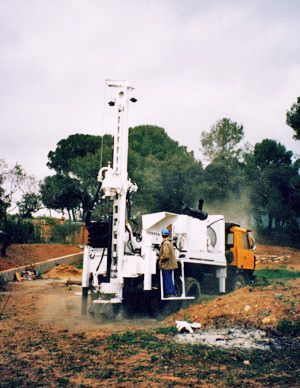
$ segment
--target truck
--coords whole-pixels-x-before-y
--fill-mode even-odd
[[[92,313],[98,309],[105,311],[109,305],[114,314],[124,308],[129,314],[143,308],[155,316],[164,316],[182,307],[199,301],[203,293],[232,291],[252,281],[255,268],[255,242],[251,231],[233,223],[226,223],[223,215],[209,215],[203,209],[203,200],[199,200],[198,209],[192,209],[183,204],[181,214],[164,211],[142,215],[141,231],[133,230],[131,219],[131,195],[139,189],[130,179],[127,172],[128,152],[128,131],[127,118],[129,103],[138,101],[131,95],[134,89],[128,81],[106,80],[106,85],[114,89],[116,98],[108,104],[117,111],[116,130],[114,135],[113,164],[100,168],[98,175],[98,189],[97,194],[106,204],[107,211],[96,221],[92,221],[89,214],[86,223],[89,235],[88,243],[84,248],[82,282],[82,314],[86,315],[88,311]],[[158,251],[162,240],[160,231],[164,228],[168,228],[173,243],[178,267],[173,273],[173,278],[176,289],[176,297],[165,298],[163,290],[163,280],[162,273],[158,266]]]

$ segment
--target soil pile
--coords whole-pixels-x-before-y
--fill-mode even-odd
[[[9,246],[7,250],[7,257],[0,257],[0,271],[21,266],[28,265],[32,263],[36,263],[63,256],[76,253],[81,253],[82,249],[76,245],[52,244],[14,244]]]
[[[73,266],[69,265],[60,264],[45,274],[44,273],[43,278],[54,279],[59,279],[66,280],[70,279],[75,280],[81,280],[82,276],[82,271]]]
[[[260,287],[245,287],[229,294],[213,300],[205,304],[195,304],[168,317],[164,322],[168,325],[173,324],[177,320],[186,320],[190,322],[198,322],[207,327],[211,326],[218,327],[228,327],[239,324],[243,326],[253,326],[259,328],[276,327],[280,320],[296,320],[300,315],[300,278],[283,283],[274,284],[264,288]]]

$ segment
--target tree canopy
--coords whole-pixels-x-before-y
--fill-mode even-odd
[[[48,154],[48,161],[47,166],[52,169],[53,169],[58,173],[69,173],[71,170],[71,162],[75,159],[84,157],[88,154],[93,154],[101,148],[102,139],[100,136],[96,136],[85,134],[74,134],[65,139],[60,140],[57,144],[55,151],[50,151]]]
[[[138,186],[140,190],[132,196],[134,213],[138,215],[162,210],[180,213],[183,201],[190,207],[195,207],[201,197],[205,202],[205,209],[210,212],[224,214],[227,220],[256,227],[256,231],[280,232],[289,234],[291,228],[299,238],[300,192],[299,159],[295,161],[292,152],[286,149],[284,145],[272,139],[264,139],[253,146],[243,146],[244,134],[243,125],[225,117],[212,125],[209,131],[202,131],[200,139],[202,152],[207,158],[208,162],[204,168],[201,162],[195,158],[193,153],[170,137],[162,127],[148,125],[142,125],[129,129],[128,175]],[[11,195],[15,187],[27,187],[17,205],[20,218],[30,217],[40,206],[40,199],[47,208],[66,212],[71,220],[84,220],[90,209],[98,189],[97,175],[100,167],[106,166],[113,158],[113,137],[109,135],[100,136],[79,134],[74,134],[58,142],[56,148],[48,153],[48,165],[55,174],[45,178],[40,187],[40,194],[30,189],[27,176],[20,165],[16,165],[13,171],[3,170],[0,174],[0,212],[2,219],[2,225],[12,204]],[[110,207],[108,203],[102,202],[94,213],[99,216]],[[10,191],[3,183],[10,175]],[[292,107],[291,114],[297,112],[297,107]]]
[[[300,215],[300,208],[294,200],[299,194],[299,190],[296,186],[296,183],[299,178],[298,169],[292,161],[293,152],[289,151],[280,143],[270,139],[265,139],[255,145],[252,155],[248,159],[248,163],[251,158],[251,168],[254,173],[255,179],[251,182],[250,187],[252,205],[252,210],[259,224],[263,224],[261,216],[264,215],[268,218],[268,223],[267,227],[269,231],[275,226],[277,230],[287,228],[290,220],[294,219],[296,223],[296,217]]]
[[[57,210],[61,210],[63,214],[66,208],[70,218],[70,212],[72,212],[74,222],[76,218],[74,210],[79,208],[81,203],[81,192],[79,182],[75,179],[71,178],[67,176],[59,175],[55,175],[46,177],[44,181],[41,185],[41,197],[44,204],[47,208]]]
[[[300,97],[298,97],[297,100],[297,102],[292,105],[290,109],[287,113],[286,118],[286,124],[290,126],[295,132],[294,137],[295,139],[300,140]]]
[[[228,118],[223,118],[212,125],[209,132],[202,131],[200,138],[202,148],[201,149],[204,155],[211,162],[217,158],[221,158],[226,159],[234,157],[239,157],[241,152],[241,148],[239,148],[239,145],[244,136],[243,125],[237,123],[232,121]]]
[[[1,256],[5,256],[8,246],[14,241],[25,242],[22,239],[20,227],[26,217],[31,217],[33,212],[37,211],[39,205],[38,201],[39,195],[37,191],[37,183],[34,177],[27,174],[21,165],[16,164],[12,167],[8,166],[4,160],[0,160],[0,227],[2,244],[1,251]],[[18,201],[18,195],[22,195],[21,201]]]
[[[145,125],[129,129],[129,176],[137,183],[139,190],[135,195],[135,201],[139,210],[143,210],[148,212],[159,211],[163,209],[170,211],[180,211],[182,200],[191,205],[195,203],[199,194],[201,178],[203,171],[201,162],[195,160],[192,152],[188,152],[186,147],[181,146],[175,141],[168,136],[164,129],[156,126]]]
[[[204,169],[200,161],[195,158],[193,153],[170,137],[163,128],[157,126],[143,125],[129,129],[128,175],[140,188],[132,197],[135,214],[142,214],[164,210],[180,213],[182,202],[193,208],[200,198],[204,198],[207,210],[223,214],[234,222],[256,223],[257,228],[263,230],[287,230],[292,221],[297,226],[297,219],[300,215],[300,190],[299,161],[293,162],[293,153],[285,148],[282,144],[271,139],[265,139],[251,147],[246,148],[242,143],[244,135],[243,126],[226,117],[213,124],[209,131],[200,133],[202,150],[209,162]],[[55,170],[55,175],[46,177],[41,186],[41,194],[43,202],[48,208],[59,209],[68,213],[70,218],[83,218],[91,206],[92,200],[97,190],[97,176],[100,165],[105,166],[112,159],[113,137],[109,135],[99,136],[76,134],[59,141],[55,150],[48,153],[48,166]]]
[[[292,151],[287,151],[284,145],[274,140],[268,139],[264,139],[261,143],[257,143],[254,148],[254,159],[257,166],[263,170],[266,167],[271,165],[275,167],[279,167],[283,165],[290,165],[292,162],[292,158],[293,154]]]
[[[58,142],[55,150],[48,153],[48,161],[47,165],[57,173],[54,176],[46,177],[41,187],[43,204],[50,209],[60,209],[64,214],[64,208],[75,220],[78,216],[83,218],[90,206],[91,198],[93,198],[97,188],[97,175],[101,164],[103,166],[107,165],[108,161],[112,161],[113,137],[110,135],[99,136],[84,134],[74,134]]]
[[[189,204],[196,202],[200,187],[201,177],[203,171],[201,162],[195,160],[192,152],[188,152],[186,148],[168,136],[164,129],[156,126],[144,125],[129,129],[129,151],[128,170],[130,178],[137,183],[139,190],[134,197],[134,204],[138,212],[158,211],[162,208],[172,211],[178,211],[183,200]],[[45,206],[54,209],[65,209],[74,215],[80,208],[82,217],[88,211],[97,188],[97,176],[102,158],[102,166],[107,165],[108,161],[112,161],[113,138],[109,135],[97,136],[75,134],[59,141],[55,150],[48,153],[48,166],[56,171],[56,175],[45,178],[41,188],[42,198]]]

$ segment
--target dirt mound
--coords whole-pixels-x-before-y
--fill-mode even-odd
[[[168,317],[164,322],[169,325],[172,324],[177,320],[184,320],[200,322],[203,326],[212,326],[221,327],[239,324],[247,326],[252,326],[260,328],[264,328],[268,326],[276,326],[279,321],[284,319],[289,320],[293,320],[300,316],[300,279],[291,280],[285,284],[278,284],[269,286],[265,288],[257,287],[256,288],[248,287],[241,289],[213,300],[205,304],[199,304],[193,305],[174,314]]]
[[[66,280],[70,279],[75,280],[81,280],[82,276],[82,271],[73,266],[68,265],[60,264],[45,274],[44,273],[43,278],[54,279],[61,279]]]
[[[7,257],[0,257],[0,271],[21,266],[28,265],[34,263],[45,261],[49,259],[65,256],[70,254],[83,252],[79,246],[75,245],[55,244],[14,244],[9,246],[7,250]]]

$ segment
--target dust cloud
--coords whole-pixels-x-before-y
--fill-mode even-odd
[[[252,205],[249,196],[247,192],[243,192],[239,197],[229,198],[222,201],[211,203],[207,200],[204,204],[204,210],[210,214],[219,214],[224,215],[226,222],[235,223],[240,225],[248,229],[254,229],[255,225],[255,221],[252,212]]]

